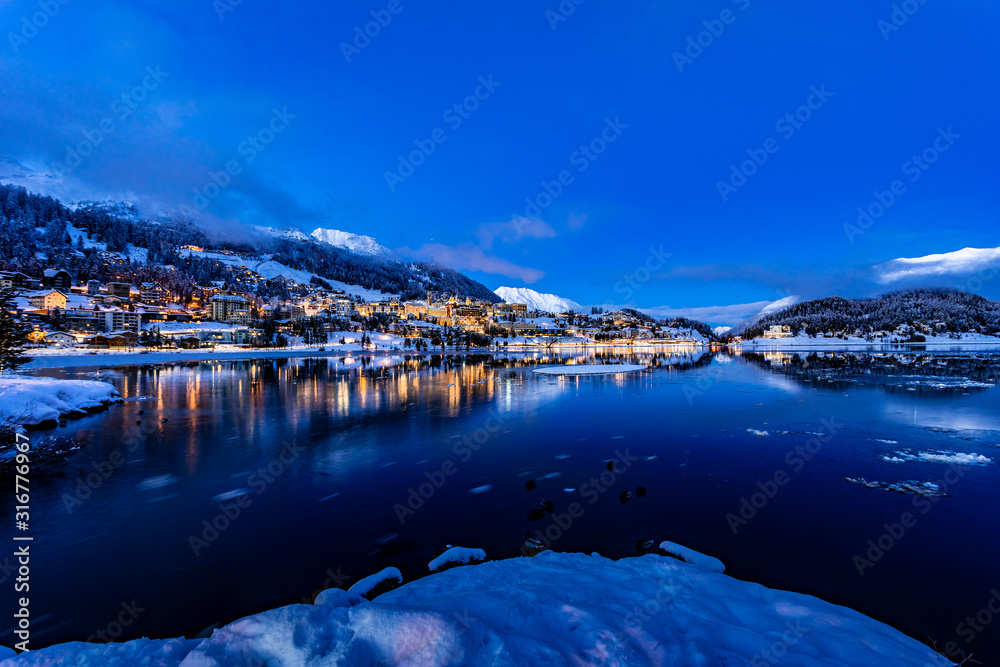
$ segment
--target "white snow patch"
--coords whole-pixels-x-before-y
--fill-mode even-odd
[[[486,554],[483,549],[473,548],[451,547],[429,562],[428,567],[430,571],[434,572],[446,565],[452,563],[458,563],[467,564],[486,560]]]
[[[357,582],[348,589],[348,592],[363,596],[369,593],[382,583],[393,580],[402,583],[403,579],[401,572],[396,567],[387,567],[379,572],[364,578]]]
[[[685,562],[696,566],[707,571],[721,573],[725,572],[725,566],[720,560],[675,543],[668,541],[664,541],[660,543],[659,548],[668,553],[678,557]]]
[[[762,431],[751,428],[746,429],[748,433],[752,433],[758,437],[766,437],[771,436],[769,432],[765,430]]]

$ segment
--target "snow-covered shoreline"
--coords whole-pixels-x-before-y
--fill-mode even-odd
[[[67,380],[3,374],[0,378],[0,423],[9,422],[23,426],[35,426],[49,422],[55,422],[65,416],[81,416],[89,412],[102,409],[113,403],[119,403],[123,400],[115,386],[105,382],[88,380]]]
[[[321,595],[315,605],[295,604],[252,615],[220,628],[207,639],[137,640],[122,644],[67,643],[38,650],[0,662],[0,667],[51,667],[68,664],[114,667],[142,664],[187,667],[217,667],[252,664],[312,667],[323,665],[523,665],[527,664],[686,665],[752,665],[782,663],[802,666],[901,667],[933,667],[953,664],[916,640],[859,613],[806,595],[776,590],[729,577],[710,559],[692,551],[694,564],[654,553],[615,561],[597,555],[545,552],[533,557],[522,557],[454,568],[418,579],[367,601],[353,594]],[[714,567],[700,567],[702,559]]]

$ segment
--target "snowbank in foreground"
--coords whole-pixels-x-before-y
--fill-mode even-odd
[[[179,654],[190,645],[173,644],[168,656],[165,643],[142,640],[119,645],[113,652],[105,646],[59,645],[0,663],[0,667],[73,665],[219,667],[233,665],[316,667],[323,665],[741,665],[784,664],[801,666],[927,667],[952,664],[911,638],[856,612],[804,595],[773,590],[662,556],[651,555],[614,561],[598,556],[545,552],[532,558],[517,558],[452,569],[406,584],[369,602],[315,605],[291,605],[242,619],[216,631],[181,660]]]
[[[83,380],[67,380],[22,376],[0,376],[0,422],[11,420],[22,425],[36,425],[45,421],[58,420],[61,415],[82,414],[86,411],[122,401],[117,389],[106,382]]]

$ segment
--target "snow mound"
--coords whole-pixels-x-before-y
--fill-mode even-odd
[[[87,411],[123,401],[117,389],[109,383],[90,380],[67,380],[22,376],[0,376],[0,423],[9,420],[22,425],[36,425],[43,422],[57,420],[64,415],[83,414]]]
[[[81,642],[71,642],[20,654],[17,658],[0,659],[0,667],[62,667],[70,664],[76,667],[131,667],[140,665],[150,667],[174,667],[183,664],[187,665],[186,656],[204,640],[199,639],[189,640],[181,638],[163,640],[140,639],[125,643],[96,644]]]
[[[552,294],[543,293],[527,288],[500,287],[493,291],[498,296],[506,303],[511,304],[519,303],[527,306],[528,310],[533,310],[555,314],[571,311],[582,312],[585,308],[575,301]]]
[[[798,666],[909,667],[950,664],[921,643],[859,613],[804,595],[774,590],[653,554],[614,561],[595,555],[544,552],[532,558],[518,558],[453,569],[417,580],[370,601],[353,607],[295,604],[244,618],[214,632],[179,663],[181,667],[217,667],[249,664],[304,667],[335,665],[542,665],[585,664],[623,665],[750,665],[779,663]],[[146,650],[162,650],[163,643],[140,640],[121,645],[68,644],[38,651],[0,665],[11,667],[26,665],[176,665],[165,660],[142,662]]]
[[[364,578],[357,582],[348,589],[348,592],[362,596],[366,595],[372,591],[381,584],[388,582],[394,581],[398,583],[402,583],[403,579],[401,572],[395,567],[387,567],[379,572]]]
[[[679,558],[685,562],[696,566],[707,571],[721,573],[725,572],[725,566],[720,560],[669,541],[662,541],[659,546],[660,549]]]
[[[482,549],[474,548],[450,547],[443,553],[431,561],[428,565],[429,570],[434,572],[449,564],[457,563],[464,564],[469,564],[470,562],[483,561],[486,559],[486,552]]]
[[[595,365],[564,365],[540,368],[533,371],[535,373],[547,375],[579,375],[612,374],[628,373],[645,370],[646,366],[642,365],[624,364],[597,364]]]

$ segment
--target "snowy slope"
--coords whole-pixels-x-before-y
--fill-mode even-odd
[[[373,237],[331,229],[319,228],[312,232],[310,236],[323,243],[346,249],[359,254],[387,258],[392,256],[392,251],[378,243]]]
[[[268,279],[281,275],[303,284],[309,283],[314,274],[294,269],[284,264],[269,259],[269,254],[253,258],[244,258],[229,254],[207,251],[197,251],[186,249],[178,252],[180,256],[194,256],[208,258],[236,267],[245,266],[249,269]],[[394,295],[385,293],[375,290],[348,284],[321,276],[334,289],[341,290],[350,295],[357,295],[368,301],[377,301]]]
[[[731,667],[782,664],[804,667],[934,667],[954,664],[933,653],[927,646],[859,613],[804,595],[774,590],[721,574],[714,560],[683,549],[686,558],[715,566],[707,569],[669,557],[652,554],[614,561],[595,555],[544,552],[532,558],[516,558],[451,569],[408,583],[369,602],[348,594],[322,595],[316,605],[295,604],[250,616],[223,627],[195,647],[195,642],[138,640],[124,644],[65,644],[34,651],[0,663],[0,667],[37,667],[63,665],[219,667],[247,664],[306,667],[333,665],[727,665]]]
[[[574,301],[553,294],[541,293],[528,288],[499,287],[493,292],[508,304],[518,303],[526,304],[529,310],[536,310],[555,314],[572,310],[583,313],[583,306]]]

